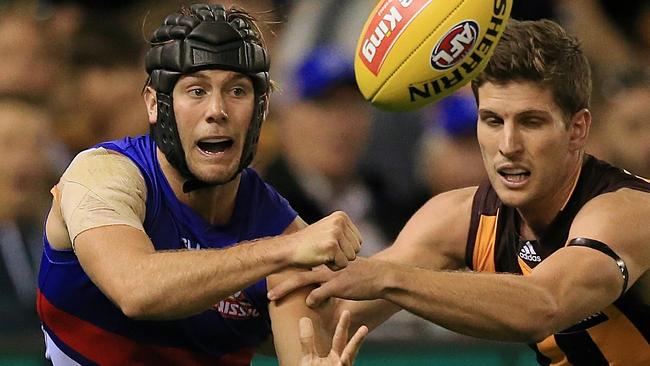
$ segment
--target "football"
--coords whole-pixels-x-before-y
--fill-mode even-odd
[[[510,15],[513,0],[381,0],[372,11],[364,26],[357,44],[354,63],[356,80],[362,94],[371,104],[381,109],[399,111],[415,109],[434,102],[448,95],[473,79],[484,69],[505,28]]]

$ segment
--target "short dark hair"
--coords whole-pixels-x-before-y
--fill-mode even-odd
[[[589,63],[581,48],[578,39],[569,34],[558,24],[549,20],[527,21],[519,21],[511,19],[486,68],[471,84],[477,103],[479,99],[478,88],[486,82],[505,84],[512,81],[531,81],[536,82],[551,90],[555,102],[568,118],[583,108],[589,108],[592,88],[591,71]]]

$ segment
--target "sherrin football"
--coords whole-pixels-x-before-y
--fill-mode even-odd
[[[473,79],[484,69],[497,43],[504,31],[509,18],[513,0],[381,0],[372,11],[362,30],[355,54],[355,73],[358,86],[364,97],[378,108],[389,110],[410,110],[432,103],[448,95]]]

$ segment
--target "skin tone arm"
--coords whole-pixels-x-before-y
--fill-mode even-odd
[[[271,318],[275,348],[279,363],[283,365],[297,365],[300,358],[299,331],[299,319],[306,317],[310,320],[310,324],[316,324],[316,328],[320,333],[314,339],[314,345],[321,355],[329,346],[328,341],[332,338],[332,334],[323,328],[321,317],[331,316],[332,310],[328,305],[315,310],[305,306],[305,299],[311,288],[306,287],[293,292],[281,300],[269,302],[269,313]],[[269,288],[303,270],[291,268],[278,273],[270,275],[267,280]],[[301,219],[291,230],[294,232],[307,226]]]
[[[347,331],[350,321],[349,311],[341,317],[332,336],[332,330],[324,328],[329,324],[324,320],[333,318],[332,306],[322,306],[317,309],[311,309],[305,305],[305,299],[311,288],[304,287],[277,301],[272,301],[269,306],[269,311],[272,323],[275,347],[280,365],[298,365],[302,358],[306,357],[310,360],[304,365],[337,365],[341,359],[347,360],[348,364],[352,362],[360,344],[367,333],[367,328],[363,327],[358,330],[354,338],[346,347],[347,337]],[[296,274],[301,269],[291,268],[268,277],[268,285],[272,286]],[[306,227],[305,222],[299,222],[300,228]],[[328,343],[332,339],[332,346]]]
[[[383,300],[362,303],[353,301],[346,301],[336,305],[331,301],[315,308],[312,313],[306,312],[305,299],[314,286],[296,286],[297,290],[291,292],[276,301],[271,302],[270,311],[273,322],[273,331],[280,364],[296,364],[286,362],[282,355],[288,355],[292,361],[302,354],[302,365],[337,365],[339,360],[343,366],[351,364],[368,329],[365,323],[375,327],[400,309],[396,305]],[[413,246],[400,249],[402,242],[419,241],[426,238],[423,233],[413,230],[402,235],[395,245],[380,255],[390,258],[396,258],[405,263],[415,263],[443,268],[456,268],[461,266],[464,249],[460,250],[439,246],[440,253],[429,256],[424,261],[419,250]],[[470,209],[474,190],[473,188],[439,196],[424,207],[408,224],[417,228],[431,226],[427,217],[430,212],[443,206],[453,206],[460,203]],[[313,274],[332,273],[323,266],[323,271],[301,271],[291,270],[269,277],[269,288],[281,288]],[[340,329],[343,321],[350,322],[348,315],[350,311],[354,312],[352,329],[358,329],[348,345],[335,335]],[[295,319],[297,313],[308,318],[300,322],[300,335]],[[458,218],[450,217],[448,221],[441,220],[438,224],[442,227],[450,224]],[[336,326],[336,330],[331,349],[328,342],[332,339],[332,331]],[[467,228],[459,229],[458,234],[466,236]],[[301,347],[294,343],[301,339]],[[347,325],[345,325],[346,333],[344,339],[347,340]],[[340,323],[333,324],[338,318]],[[394,254],[401,253],[398,258]]]
[[[302,222],[298,219],[287,230],[293,234],[262,239],[237,245],[224,249],[164,251],[155,251],[152,243],[144,232],[125,225],[114,225],[95,228],[84,231],[75,238],[75,252],[84,270],[98,287],[129,317],[140,319],[172,319],[185,317],[201,312],[235,292],[252,284],[262,278],[291,266],[307,267],[327,263],[334,263],[339,267],[344,267],[349,260],[353,260],[360,247],[360,235],[346,214],[337,212],[301,230]]]
[[[615,262],[605,254],[589,248],[571,246],[558,251],[535,268],[530,276],[520,276],[499,274],[443,273],[402,268],[392,271],[385,286],[385,298],[450,329],[466,334],[486,338],[515,341],[538,341],[553,333],[567,328],[613,303],[621,293],[623,278]],[[641,192],[628,190],[598,197],[584,207],[575,219],[568,238],[586,237],[607,243],[626,262],[630,275],[630,288],[650,266],[650,250],[644,242],[650,233],[650,229],[642,221],[650,212],[650,195]],[[423,284],[422,288],[417,288],[409,283]]]
[[[472,200],[476,188],[468,188],[440,194],[428,201],[409,221],[392,246],[373,256],[377,263],[390,262],[430,269],[443,270],[459,269],[465,267],[464,257]],[[400,310],[399,306],[385,300],[366,301],[362,302],[331,299],[336,302],[335,313],[330,319],[336,319],[344,309],[352,313],[352,328],[355,329],[363,324],[373,329]],[[290,277],[276,286],[270,286],[269,298],[273,299],[280,298],[294,290],[311,284],[326,282],[337,275],[323,267],[309,272],[302,272]],[[347,285],[354,286],[376,275],[374,269],[362,274],[343,275],[348,279]],[[431,244],[432,232],[438,233],[436,245]],[[368,288],[369,293],[380,289]],[[369,268],[362,266],[359,270],[364,271]],[[311,297],[306,301],[313,306]],[[363,259],[358,257],[355,262]],[[437,216],[437,220],[430,219]]]
[[[315,307],[330,296],[354,300],[383,299],[452,330],[468,335],[499,340],[533,342],[573,325],[590,315],[605,308],[618,298],[622,288],[623,278],[615,262],[608,256],[598,251],[583,247],[567,247],[559,250],[536,267],[529,276],[503,274],[442,272],[375,260],[358,260],[340,273],[333,274],[331,279],[309,294],[307,303]],[[584,237],[605,242],[626,262],[630,276],[628,288],[647,272],[650,265],[650,248],[645,244],[650,234],[650,226],[642,220],[650,215],[650,195],[637,191],[623,190],[618,192],[601,195],[585,205],[573,222],[569,237]],[[431,243],[444,232],[430,230]],[[637,286],[648,286],[647,281]]]

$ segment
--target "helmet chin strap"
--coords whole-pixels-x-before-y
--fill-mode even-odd
[[[205,188],[212,187],[213,185],[197,180],[188,180],[183,183],[182,190],[183,188],[183,193],[189,193],[193,191],[198,190]]]
[[[182,189],[184,193],[190,193],[190,192],[206,188],[215,187],[215,186],[224,185],[236,179],[241,172],[241,170],[236,171],[226,182],[216,183],[210,183],[202,181],[195,177],[187,179],[183,184]]]

